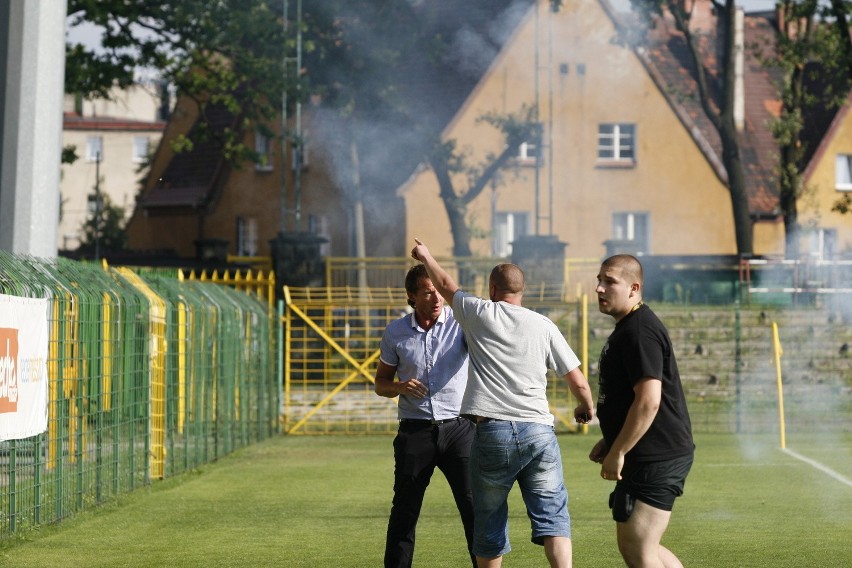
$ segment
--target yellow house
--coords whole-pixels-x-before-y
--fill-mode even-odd
[[[815,151],[804,173],[805,194],[799,205],[799,221],[803,228],[802,251],[819,260],[838,257],[852,258],[852,213],[842,214],[833,208],[835,204],[852,194],[852,113],[849,108],[852,103],[851,97],[834,117],[833,121]]]
[[[676,54],[666,51],[666,41],[659,49],[637,50],[617,41],[617,15],[608,3],[596,0],[566,2],[558,13],[549,11],[550,1],[541,0],[532,8],[442,135],[480,159],[501,149],[502,134],[479,118],[488,113],[514,113],[526,105],[537,105],[544,133],[540,147],[522,145],[512,172],[504,173],[502,182],[485,191],[469,207],[469,221],[483,237],[471,242],[475,255],[510,256],[512,241],[523,235],[550,235],[567,244],[566,257],[597,259],[618,251],[644,255],[736,255],[731,200],[725,184],[718,143],[695,116],[696,101],[673,90],[670,70],[677,81]],[[421,237],[437,255],[451,255],[452,235],[433,171],[422,167],[398,191],[406,207],[406,243]],[[750,192],[755,229],[755,254],[783,254],[783,226],[777,215],[777,198],[766,176],[753,176]],[[765,130],[764,122],[745,126]],[[766,107],[763,101],[751,101],[755,106]],[[766,172],[772,166],[757,164]],[[708,1],[702,7],[710,14]]]

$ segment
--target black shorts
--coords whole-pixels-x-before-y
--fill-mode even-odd
[[[622,479],[617,481],[615,489],[610,498],[610,507],[628,506],[632,508],[632,500],[637,499],[651,506],[662,510],[671,511],[676,498],[682,495],[686,478],[693,463],[694,455],[690,454],[670,460],[653,462],[641,462],[632,464],[622,472]],[[613,515],[618,521],[617,512],[613,507]]]

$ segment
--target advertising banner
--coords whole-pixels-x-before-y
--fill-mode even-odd
[[[0,294],[0,441],[23,439],[31,437],[46,431],[48,410],[48,387],[47,364],[48,350],[48,299],[22,298]]]

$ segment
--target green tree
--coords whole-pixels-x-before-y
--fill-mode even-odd
[[[486,10],[491,17],[510,6],[512,2],[473,0],[460,7],[457,3],[439,1],[423,4],[390,0],[316,0],[306,3],[308,33],[324,34],[315,38],[315,50],[306,66],[312,87],[322,95],[325,107],[333,110],[342,126],[334,131],[339,156],[345,156],[346,174],[342,176],[357,210],[367,187],[375,188],[386,184],[385,195],[394,190],[404,179],[394,179],[390,173],[395,170],[407,176],[420,163],[428,163],[435,173],[452,231],[455,256],[470,256],[471,223],[466,207],[488,184],[498,181],[500,170],[508,164],[522,142],[528,141],[528,132],[540,128],[532,118],[535,113],[528,107],[513,115],[487,115],[481,118],[505,134],[507,145],[499,155],[487,156],[482,164],[471,164],[466,152],[456,148],[456,141],[442,141],[441,133],[450,117],[479,76],[464,75],[448,61],[454,31],[465,24],[464,17],[477,10]],[[462,188],[453,180],[459,173],[468,182]]]
[[[126,87],[134,83],[134,74],[140,69],[154,70],[163,81],[175,85],[180,94],[191,98],[197,103],[201,114],[200,128],[196,131],[196,140],[180,140],[179,146],[186,149],[199,139],[213,136],[223,149],[224,155],[234,163],[257,158],[253,150],[242,143],[243,129],[251,124],[267,123],[278,116],[283,89],[295,87],[285,83],[284,67],[285,39],[280,4],[261,0],[183,0],[176,2],[141,0],[68,0],[69,26],[93,24],[103,31],[102,49],[94,50],[79,44],[67,44],[65,91],[89,98],[108,97],[113,86]],[[215,133],[207,127],[206,114],[209,105],[222,105],[241,120],[238,128]]]
[[[512,164],[512,158],[518,155],[519,146],[526,142],[533,142],[540,148],[541,124],[536,120],[537,112],[534,106],[524,106],[519,112],[507,114],[489,113],[479,119],[489,124],[501,132],[505,140],[502,149],[498,154],[490,153],[479,163],[471,164],[466,153],[457,148],[457,141],[453,140],[438,143],[429,156],[429,162],[438,181],[440,194],[448,216],[453,237],[453,255],[459,257],[466,257],[472,254],[470,244],[472,233],[467,211],[468,205],[481,194],[485,187],[498,185],[501,180],[500,172]],[[459,176],[465,181],[460,185],[456,180]]]
[[[746,182],[734,116],[735,60],[735,32],[736,0],[713,1],[713,5],[717,18],[717,35],[722,41],[720,57],[710,57],[703,53],[698,41],[689,24],[695,4],[692,0],[631,0],[632,5],[648,25],[655,25],[663,16],[664,12],[670,13],[677,30],[682,33],[685,40],[701,106],[720,138],[722,149],[722,161],[727,174],[727,185],[731,200],[737,250],[740,255],[753,254],[753,228],[749,209]],[[712,94],[715,90],[720,94],[716,99]]]
[[[778,3],[779,22],[776,48],[769,57],[768,65],[780,70],[781,115],[773,124],[773,135],[778,142],[780,151],[779,170],[780,207],[784,216],[785,236],[785,257],[799,259],[800,225],[798,219],[798,202],[805,190],[802,177],[807,164],[805,160],[813,153],[804,135],[807,121],[815,110],[836,109],[845,102],[850,88],[851,66],[848,25],[843,15],[848,8],[848,2],[836,1],[829,6],[821,6],[817,0],[798,1],[784,0]],[[832,18],[833,12],[842,7],[841,18]],[[846,41],[837,31],[844,25]]]
[[[100,204],[96,206],[96,210],[82,225],[83,236],[81,240],[80,249],[87,252],[92,251],[100,252],[107,251],[118,251],[126,249],[127,237],[124,229],[125,211],[122,207],[114,205],[107,194],[100,194]]]

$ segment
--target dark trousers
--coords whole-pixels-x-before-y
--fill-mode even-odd
[[[402,422],[393,444],[394,448],[395,468],[394,495],[388,526],[384,563],[386,568],[412,567],[415,542],[415,530],[425,493],[436,466],[443,472],[449,484],[462,520],[468,549],[474,568],[477,564],[471,551],[474,519],[468,464],[475,426],[465,418],[446,423],[434,425],[429,423],[413,424]]]

